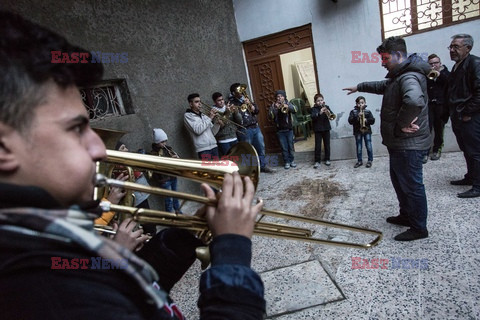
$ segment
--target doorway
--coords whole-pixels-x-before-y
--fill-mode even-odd
[[[314,56],[312,32],[310,24],[287,30],[245,42],[243,43],[253,98],[260,110],[258,120],[265,139],[266,153],[280,152],[280,148],[276,134],[276,128],[267,118],[268,107],[272,104],[275,99],[274,94],[276,90],[286,90],[288,100],[295,98],[302,98],[307,105],[312,104],[313,95],[319,91],[316,67]],[[303,141],[302,151],[309,148]],[[311,137],[306,140],[314,139]]]

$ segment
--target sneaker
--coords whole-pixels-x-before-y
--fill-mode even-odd
[[[422,161],[423,164],[426,164],[428,161],[428,154],[426,155],[424,155]]]
[[[266,173],[274,173],[275,171],[275,170],[270,168],[266,166],[262,168],[261,167],[260,171]]]
[[[330,160],[326,160],[325,163],[326,166],[330,166],[331,164]]]
[[[312,167],[315,169],[317,169],[320,165],[320,163],[319,162],[315,162],[314,166]]]
[[[357,162],[354,166],[354,168],[357,168],[363,165],[363,162]]]
[[[441,152],[440,151],[436,151],[438,152],[433,153],[431,157],[429,158],[434,161],[436,160],[439,160],[441,156]]]
[[[464,179],[450,181],[450,184],[453,185],[473,185],[473,181],[469,179],[463,178]]]
[[[411,228],[406,231],[394,237],[394,240],[399,241],[411,241],[426,238],[428,237],[428,232],[427,230],[423,231],[418,231]]]
[[[395,216],[389,217],[385,220],[389,223],[398,225],[410,227],[411,226],[408,220],[408,218],[400,215],[399,216]]]
[[[285,163],[284,168],[286,169],[290,169],[290,163]]]
[[[370,161],[369,160],[366,164],[366,168],[370,168],[372,166],[372,162]]]
[[[293,160],[290,164],[290,165],[292,168],[296,168],[297,166],[297,165]]]

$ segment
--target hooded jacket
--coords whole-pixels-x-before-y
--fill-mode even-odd
[[[428,112],[427,75],[431,69],[429,65],[414,53],[404,61],[393,68],[386,76],[387,80],[359,83],[357,86],[358,91],[379,94],[383,95],[382,105],[380,114],[381,122],[380,130],[382,137],[382,143],[391,149],[398,150],[427,150],[430,146],[430,133],[428,119]],[[413,133],[404,133],[401,129],[409,126],[416,116],[418,118],[415,123],[420,127],[419,130]]]
[[[219,128],[219,124],[214,124],[209,117],[202,113],[197,114],[192,109],[187,109],[184,115],[184,123],[191,137],[197,153],[199,152],[213,149],[217,147],[217,142],[214,135],[218,132]]]

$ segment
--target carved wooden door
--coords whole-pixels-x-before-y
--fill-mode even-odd
[[[249,73],[253,99],[260,108],[259,123],[265,138],[266,153],[280,152],[280,147],[276,135],[276,131],[274,125],[267,120],[267,108],[274,100],[274,92],[281,89],[284,90],[285,86],[281,67],[280,56],[282,54],[307,48],[311,48],[313,53],[313,42],[310,24],[253,40],[244,43],[244,49]],[[314,65],[316,71],[316,64],[314,58]]]

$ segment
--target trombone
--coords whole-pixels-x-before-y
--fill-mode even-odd
[[[245,129],[247,129],[245,127],[239,124],[234,121],[230,120],[228,117],[223,114],[218,113],[213,107],[201,101],[200,100],[201,105],[202,105],[204,110],[202,111],[206,114],[209,113],[213,110],[215,110],[217,112],[215,116],[216,117],[225,123],[230,123],[240,128]]]
[[[366,249],[377,245],[383,237],[382,232],[375,230],[299,216],[281,211],[263,209],[260,213],[254,229],[254,234],[264,236],[290,240],[294,240],[339,246]],[[243,176],[249,176],[257,189],[259,177],[259,171],[258,160],[256,165],[247,166],[227,160],[225,166],[223,159],[221,165],[207,165],[201,161],[195,160],[174,159],[108,150],[106,162],[112,164],[119,164],[153,170],[163,173],[182,177],[216,186],[221,186],[225,174],[237,171]],[[198,233],[205,234],[209,233],[208,224],[204,218],[159,211],[150,209],[137,208],[110,204],[108,208],[104,203],[104,210],[108,210],[131,214],[135,220],[141,223],[154,223],[162,226],[183,228]],[[283,224],[262,222],[263,217],[270,217],[303,222],[351,231],[376,236],[373,240],[365,243],[345,242],[323,239],[313,237],[314,231],[303,228],[294,227]],[[101,174],[97,174],[97,187],[114,186],[149,193],[192,201],[211,206],[217,206],[217,201],[201,196],[123,181],[107,178]],[[230,160],[240,155],[248,154],[254,157],[258,157],[252,146],[247,143],[238,143],[228,153]]]

